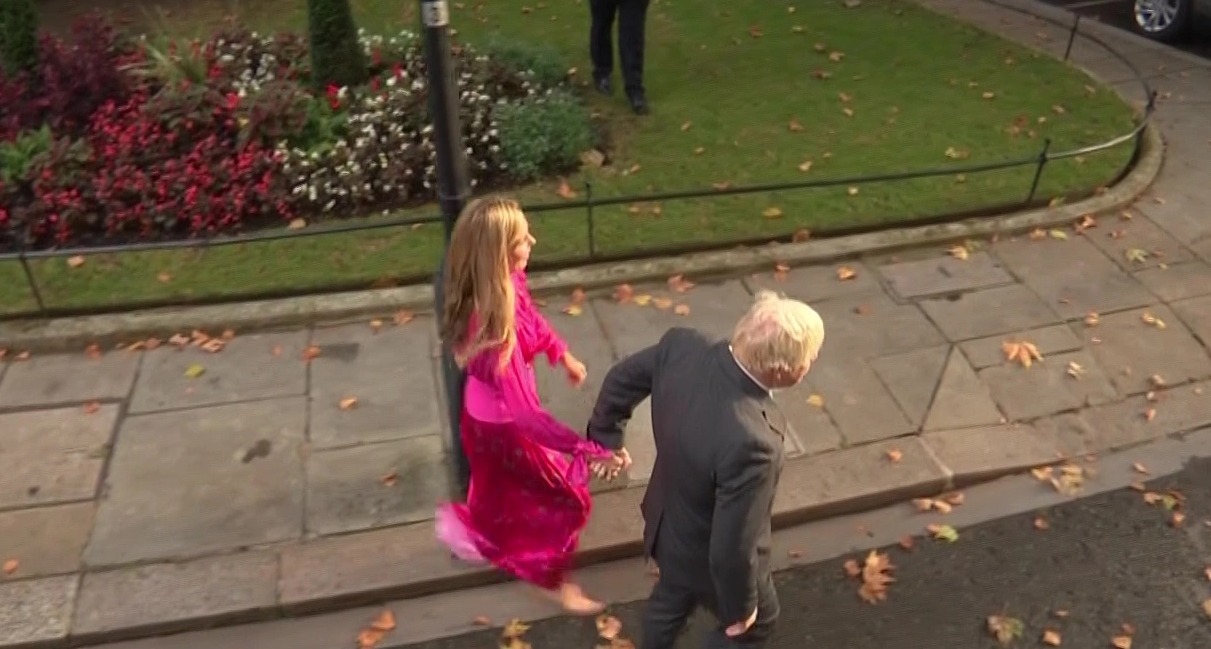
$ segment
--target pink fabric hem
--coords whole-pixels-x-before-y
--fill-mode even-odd
[[[450,549],[453,554],[463,561],[480,564],[487,562],[476,546],[471,533],[454,510],[452,505],[443,505],[438,508],[435,515],[435,532],[438,539]]]

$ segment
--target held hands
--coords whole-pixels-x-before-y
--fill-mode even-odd
[[[747,620],[730,625],[725,631],[725,634],[729,637],[734,638],[742,635],[748,631],[756,621],[758,610],[756,607]]]
[[[587,370],[584,364],[572,355],[571,352],[565,352],[562,360],[569,382],[575,387],[580,387],[584,382],[587,376]]]
[[[591,470],[596,477],[609,481],[613,481],[622,471],[630,467],[632,462],[628,452],[624,448],[615,452],[613,457],[609,460],[597,462],[593,462],[590,466]]]

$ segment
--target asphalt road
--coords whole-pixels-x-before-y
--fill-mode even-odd
[[[1050,5],[1071,10],[1087,19],[1093,19],[1129,31],[1133,31],[1133,0],[1042,0]],[[1200,33],[1190,36],[1185,42],[1174,44],[1177,48],[1205,58],[1211,58],[1211,28],[1204,28]]]
[[[999,646],[986,629],[988,615],[1002,615],[1022,621],[1024,633],[1014,646],[1038,646],[1045,630],[1057,631],[1063,647],[1089,648],[1112,647],[1112,638],[1123,634],[1123,624],[1133,627],[1133,649],[1188,649],[1211,647],[1211,618],[1201,607],[1211,596],[1211,581],[1205,571],[1211,563],[1211,461],[1202,460],[1179,473],[1147,483],[1148,490],[1163,493],[1171,489],[1187,499],[1177,510],[1187,517],[1182,525],[1174,528],[1164,502],[1149,506],[1140,491],[1121,489],[1052,507],[961,529],[958,541],[949,543],[918,538],[912,552],[896,546],[884,549],[897,568],[885,602],[873,606],[858,599],[856,581],[844,575],[843,558],[788,570],[776,575],[784,612],[771,649],[847,648],[858,649],[978,648]],[[523,636],[536,649],[594,648],[597,633],[592,619],[555,618],[538,622]],[[411,649],[480,649],[495,646],[497,631],[485,631],[416,645]],[[623,622],[623,634],[637,629],[643,602],[631,602],[610,610]],[[698,637],[711,621],[703,616],[695,621],[677,649],[701,646]],[[1038,516],[1048,521],[1047,530],[1035,529]]]

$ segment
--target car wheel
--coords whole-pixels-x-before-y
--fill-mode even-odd
[[[1190,22],[1189,17],[1192,7],[1191,0],[1135,0],[1133,9],[1134,25],[1136,32],[1148,38],[1162,42],[1172,42],[1184,37]]]

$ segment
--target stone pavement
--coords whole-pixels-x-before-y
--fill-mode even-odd
[[[95,642],[423,594],[498,578],[489,572],[455,563],[434,544],[430,519],[435,503],[451,494],[432,319],[422,314],[406,324],[356,322],[233,336],[217,354],[191,344],[21,358],[15,349],[0,367],[0,590],[0,645],[4,647]],[[599,380],[612,362],[656,340],[670,325],[693,325],[723,337],[758,288],[772,288],[815,304],[829,327],[825,349],[805,384],[778,397],[797,431],[787,439],[790,456],[775,511],[779,525],[921,495],[1072,456],[1126,447],[1211,424],[1211,355],[1211,222],[1204,217],[1211,198],[1211,126],[1200,115],[1211,101],[1211,68],[1126,36],[1104,36],[1139,63],[1162,94],[1158,118],[1170,143],[1166,167],[1149,195],[1125,213],[1100,216],[1092,227],[968,244],[965,260],[937,247],[711,281],[680,293],[663,284],[633,287],[653,299],[642,306],[592,294],[579,316],[563,314],[568,296],[550,298],[546,312],[591,370],[585,389],[568,389],[559,374],[540,368],[540,389],[554,414],[578,427],[586,420]],[[636,464],[624,482],[597,486],[594,516],[584,536],[585,562],[635,553],[640,523],[636,506],[653,459],[648,419],[634,420],[627,440]],[[992,4],[952,0],[926,3],[1050,52],[1062,49],[1062,33]],[[1045,358],[1028,369],[1005,360],[1004,341],[1031,342]],[[1073,59],[1112,83],[1121,82],[1112,59],[1078,48]],[[689,308],[687,316],[662,308],[665,299]]]

